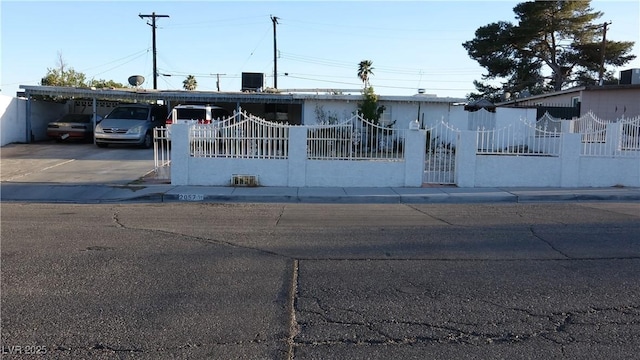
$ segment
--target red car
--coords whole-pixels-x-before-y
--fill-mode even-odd
[[[49,123],[47,127],[47,136],[57,141],[74,140],[93,141],[93,129],[92,114],[67,114],[57,121]],[[103,117],[97,116],[96,124],[101,121]]]

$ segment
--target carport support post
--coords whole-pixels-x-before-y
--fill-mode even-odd
[[[26,134],[26,143],[31,143],[31,133],[32,129],[31,120],[32,120],[31,109],[32,100],[31,96],[27,90],[26,95],[27,95],[26,112],[26,130],[25,128]]]
[[[95,129],[97,124],[96,122],[97,118],[97,101],[95,97],[93,98],[92,107],[92,115],[93,113],[92,120],[93,134],[95,134]],[[93,141],[94,145],[96,143],[95,139],[95,135],[93,137]]]

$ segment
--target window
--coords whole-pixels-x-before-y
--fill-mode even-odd
[[[385,105],[385,109],[381,115],[379,123],[382,126],[389,126],[393,125],[392,114],[392,109],[390,105]]]
[[[572,97],[571,102],[573,107],[575,107],[579,106],[580,102],[580,97],[578,96],[574,96],[576,97]]]
[[[186,120],[205,120],[206,118],[206,111],[207,110],[203,109],[179,108],[181,109],[177,109],[177,119]]]

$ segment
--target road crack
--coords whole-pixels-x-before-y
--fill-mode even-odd
[[[541,235],[537,234],[535,230],[533,225],[529,227],[529,229],[530,233],[537,239],[543,242],[548,245],[551,249],[564,257],[571,260],[571,256],[570,256],[554,246],[551,242],[543,238]]]

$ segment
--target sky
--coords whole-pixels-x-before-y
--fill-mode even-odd
[[[480,80],[485,70],[469,57],[462,43],[473,39],[476,28],[498,21],[516,22],[512,8],[522,1],[495,0],[439,1],[190,1],[53,1],[1,0],[0,5],[1,35],[0,94],[14,96],[20,85],[38,85],[49,69],[58,68],[61,58],[67,67],[83,73],[90,79],[112,80],[126,85],[131,75],[145,76],[142,88],[153,89],[153,62],[151,18],[138,15],[167,15],[156,19],[156,38],[157,88],[161,90],[182,90],[184,81],[189,74],[196,78],[198,91],[240,91],[242,72],[265,73],[265,88],[274,85],[274,29],[272,17],[277,17],[275,40],[277,45],[277,84],[279,89],[361,89],[363,84],[357,76],[358,63],[369,59],[374,67],[370,82],[378,95],[415,95],[419,90],[442,97],[464,97],[475,90],[473,80]],[[619,77],[619,71],[640,67],[640,0],[592,0],[591,8],[604,13],[597,23],[609,22],[607,40],[636,41],[633,52],[639,58],[620,68],[611,68]]]

